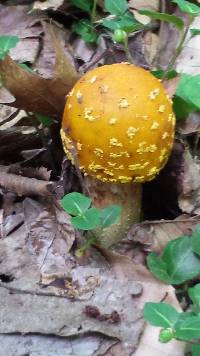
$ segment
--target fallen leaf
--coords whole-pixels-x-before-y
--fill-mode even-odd
[[[168,80],[165,81],[164,80],[163,85],[166,91],[170,98],[172,98],[174,95],[180,79],[180,76],[176,76],[175,78]]]
[[[191,32],[189,32],[185,45],[178,59],[176,69],[179,73],[195,74],[199,74],[200,72],[200,64],[199,66],[200,58],[200,45],[199,36],[196,36],[190,39],[189,40],[190,33]],[[193,28],[200,29],[200,16],[196,16],[190,27],[191,28]]]
[[[188,150],[185,152],[184,167],[182,178],[182,191],[179,197],[178,202],[179,200],[179,205],[183,212],[197,214],[199,214],[200,210],[200,166],[198,162],[195,162]]]
[[[33,10],[45,10],[52,9],[56,10],[57,9],[63,4],[64,0],[47,0],[43,2],[37,1],[34,2]]]
[[[159,42],[158,35],[155,34],[149,31],[147,31],[144,35],[144,51],[145,57],[148,63],[152,63],[157,53],[158,45]]]
[[[184,120],[182,120],[179,122],[178,123],[177,128],[179,132],[183,135],[189,135],[192,133],[197,133],[197,135],[200,131],[200,116],[199,112],[192,112],[194,113],[190,113],[188,117]]]
[[[183,214],[173,220],[145,221],[139,224],[134,225],[131,229],[128,234],[128,239],[131,241],[138,242],[145,246],[143,248],[149,251],[153,251],[158,253],[162,253],[164,248],[168,242],[177,238],[181,236],[187,235],[191,235],[191,233],[194,228],[200,221],[200,216],[196,216],[192,217],[186,214]]]
[[[145,25],[149,23],[151,21],[149,17],[144,15],[139,14],[138,11],[134,11],[137,10],[148,9],[152,11],[159,11],[159,0],[129,0],[129,7],[130,9],[133,13],[137,21],[141,22],[142,23]]]
[[[78,75],[70,63],[66,68],[66,60],[64,64],[63,69],[55,78],[48,80],[31,73],[23,69],[8,56],[0,62],[0,72],[5,86],[17,100],[11,104],[12,106],[32,112],[40,113],[52,116],[60,116],[63,111],[66,95],[78,78]],[[61,75],[65,71],[70,75],[66,80],[66,74],[64,80]],[[62,64],[64,59],[60,58]]]

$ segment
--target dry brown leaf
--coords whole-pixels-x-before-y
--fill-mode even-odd
[[[20,42],[16,46],[16,47],[10,50],[10,54],[13,60],[32,63],[35,61],[39,50],[40,42],[40,37],[43,30],[40,21],[39,17],[30,16],[29,12],[30,8],[27,6],[6,6],[0,5],[0,35],[14,35],[20,37]]]
[[[3,114],[2,117],[2,124],[0,119],[0,131],[8,130],[10,128],[14,126],[27,116],[27,114],[22,110],[18,110],[14,108],[5,105],[1,105],[1,109],[2,107],[1,113],[5,112],[5,117]],[[10,110],[10,116],[6,114],[7,112],[8,114]]]
[[[173,220],[148,221],[145,221],[140,224],[133,226],[128,235],[129,240],[134,240],[132,241],[139,242],[145,245],[147,250],[153,251],[158,253],[162,253],[164,248],[168,242],[177,238],[184,235],[190,235],[195,226],[200,222],[200,216],[196,216],[192,217],[185,214],[186,215],[181,215],[177,218]]]
[[[190,39],[189,38],[189,34],[185,45],[182,52],[178,59],[177,63],[176,70],[181,73],[198,74],[200,73],[200,43],[199,36],[196,36]],[[200,29],[200,16],[196,16],[191,26],[191,28],[193,28]]]
[[[52,116],[57,115],[61,115],[63,111],[66,95],[78,78],[78,74],[69,62],[66,68],[66,61],[63,63],[63,58],[58,58],[61,64],[57,67],[60,71],[55,78],[48,80],[31,73],[23,69],[8,56],[7,56],[0,64],[0,72],[5,86],[17,100],[11,104],[12,106],[24,109],[31,112],[36,112]],[[64,70],[70,75],[67,79],[62,77]],[[64,65],[63,68],[61,62]],[[62,71],[60,68],[61,65]]]
[[[197,133],[197,135],[200,131],[200,116],[199,112],[192,112],[194,113],[190,113],[188,117],[184,120],[180,120],[180,122],[178,122],[177,128],[179,132],[183,135],[189,135],[192,133]]]
[[[182,311],[176,297],[174,288],[155,279],[145,267],[139,264],[134,263],[130,258],[111,253],[111,252],[104,251],[107,258],[111,265],[116,276],[125,279],[128,284],[130,280],[138,280],[142,287],[142,293],[140,293],[139,297],[133,297],[136,299],[138,308],[143,308],[146,302],[159,302],[164,299],[165,302],[170,304],[175,307],[178,311]],[[173,340],[172,342],[165,344],[161,344],[159,341],[159,329],[148,324],[146,324],[136,350],[133,354],[135,356],[149,356],[160,355],[160,353],[166,356],[184,356],[185,344],[177,340]]]
[[[152,63],[157,53],[158,46],[159,40],[158,35],[153,33],[149,31],[147,31],[144,35],[144,51],[145,57],[148,63]]]
[[[30,16],[29,12],[30,8],[29,6],[8,6],[0,5],[0,35],[15,35],[22,39],[26,39],[30,37],[35,38],[41,35],[42,29],[39,23],[38,17]]]
[[[15,116],[18,111],[16,108],[8,107],[10,106],[2,105],[0,103],[0,131],[1,129],[1,125],[6,122],[5,121],[9,120],[14,116]]]
[[[0,131],[0,159],[5,160],[5,156],[7,161],[13,161],[14,158],[18,156],[21,150],[30,150],[34,147],[40,147],[41,143],[40,138],[36,135],[31,134],[23,135],[22,132],[22,127],[18,127],[14,126],[5,131]]]
[[[171,98],[173,97],[176,91],[176,89],[180,80],[180,76],[177,76],[174,78],[163,82],[164,87],[166,91],[170,97]]]
[[[46,79],[51,79],[55,77],[56,62],[61,62],[63,67],[66,60],[70,62],[74,68],[74,58],[72,54],[73,53],[72,49],[70,53],[69,39],[70,33],[68,30],[64,29],[53,23],[50,26],[47,21],[42,21],[41,25],[43,30],[43,35],[41,43],[41,49],[38,57],[34,63],[34,71],[39,75]],[[63,71],[62,66],[61,69]],[[62,63],[63,59],[63,65]]]
[[[39,1],[35,1],[34,3],[33,10],[43,10],[52,9],[56,10],[57,9],[63,4],[64,0],[48,0],[41,2]]]
[[[146,25],[148,23],[151,21],[150,18],[144,15],[139,14],[136,10],[148,9],[152,11],[159,11],[159,0],[129,0],[129,7],[130,9],[133,13],[136,19],[140,22]]]

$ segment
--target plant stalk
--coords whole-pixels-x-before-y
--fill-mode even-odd
[[[93,0],[93,4],[91,16],[91,22],[93,25],[96,20],[96,9],[98,1],[99,0]]]
[[[128,61],[132,64],[133,64],[133,58],[128,45],[128,36],[127,36],[123,43],[124,47],[124,50]]]
[[[178,57],[182,51],[183,47],[185,43],[185,41],[189,31],[191,23],[193,22],[193,17],[190,16],[189,18],[189,22],[188,24],[183,31],[178,46],[177,46],[174,54],[169,62],[167,67],[163,75],[162,80],[163,81],[165,80],[168,74],[173,68],[176,61]]]

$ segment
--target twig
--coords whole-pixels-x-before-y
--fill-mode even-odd
[[[14,287],[8,286],[1,282],[0,283],[0,288],[4,288],[5,289],[12,293],[19,294],[31,295],[45,297],[66,298],[74,299],[74,297],[73,295],[71,296],[67,294],[67,291],[63,290],[63,294],[58,295],[51,292],[42,292],[27,290]]]
[[[52,195],[51,191],[54,185],[54,183],[50,181],[39,180],[34,178],[30,178],[19,176],[15,174],[8,173],[1,170],[0,173],[0,187],[11,191],[16,193],[20,196],[25,195],[38,195],[43,196]]]

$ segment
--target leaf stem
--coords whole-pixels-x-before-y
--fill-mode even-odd
[[[91,16],[91,22],[93,25],[96,20],[96,9],[98,1],[99,0],[93,0],[93,4]]]
[[[187,36],[190,28],[190,26],[193,20],[193,17],[190,16],[189,18],[189,22],[188,24],[183,31],[178,45],[176,48],[175,52],[168,64],[168,65],[163,75],[162,80],[163,81],[165,80],[168,74],[173,68],[176,61],[178,57],[182,51]]]
[[[133,64],[133,58],[128,45],[128,36],[127,36],[123,43],[124,47],[124,50],[128,61]]]

